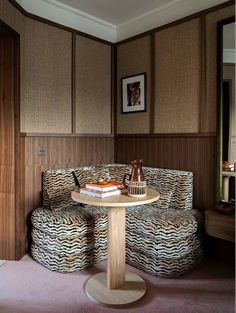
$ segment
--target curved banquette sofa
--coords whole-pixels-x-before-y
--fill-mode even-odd
[[[106,165],[86,166],[74,168],[49,170],[43,173],[43,205],[32,212],[32,237],[31,254],[34,259],[51,270],[62,272],[70,272],[86,268],[107,258],[107,208],[79,204],[72,200],[71,192],[77,188],[82,187],[88,182],[95,182],[99,179],[123,180],[124,175],[131,172],[130,165],[110,164]],[[193,176],[191,172],[148,167],[144,167],[143,170],[148,187],[157,189],[160,193],[160,199],[151,204],[126,208],[126,262],[131,265],[158,277],[177,277],[187,272],[199,263],[202,257],[201,239],[202,235],[202,215],[199,211],[192,208],[193,186]]]

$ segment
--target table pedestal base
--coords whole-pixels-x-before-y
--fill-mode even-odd
[[[87,296],[92,300],[97,303],[106,306],[113,306],[120,307],[125,306],[136,303],[137,301],[143,297],[146,292],[146,285],[143,279],[139,276],[133,273],[126,272],[125,276],[125,280],[124,284],[120,287],[116,289],[107,289],[107,273],[103,272],[95,275],[90,278],[87,282],[85,288]]]

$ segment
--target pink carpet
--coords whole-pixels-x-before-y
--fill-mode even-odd
[[[83,289],[84,284],[91,274],[97,273],[106,269],[106,262],[103,262],[91,268],[79,272],[64,274],[53,272],[48,270],[36,262],[27,255],[19,261],[9,261],[0,267],[0,313],[104,313],[123,312],[130,313],[234,313],[234,268],[231,266],[223,266],[222,263],[209,259],[205,259],[200,265],[191,272],[178,279],[163,279],[157,278],[131,267],[127,265],[127,270],[132,271],[140,275],[146,280],[148,287],[145,297],[138,303],[127,308],[119,309],[108,308],[97,305],[88,299]]]

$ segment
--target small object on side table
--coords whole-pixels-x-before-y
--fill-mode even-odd
[[[223,200],[217,204],[216,209],[218,211],[224,214],[231,214],[235,212],[235,201],[236,200],[232,199],[228,202]]]
[[[102,185],[106,185],[107,184],[111,181],[110,180],[104,179],[100,179],[99,181],[98,179],[98,184]]]
[[[128,192],[128,196],[132,197],[141,198],[146,196],[147,192],[147,188],[146,183],[142,169],[143,164],[143,160],[138,161],[135,160],[131,162],[132,169],[131,174],[126,174],[124,177],[123,182]],[[125,183],[126,179],[127,176],[128,178],[128,184]]]

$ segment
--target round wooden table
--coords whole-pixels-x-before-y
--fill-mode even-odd
[[[159,193],[153,189],[147,188],[147,195],[142,198],[135,198],[124,194],[107,198],[99,198],[81,194],[77,191],[72,191],[72,199],[80,203],[98,206],[103,206],[108,207],[108,254],[107,273],[100,273],[93,276],[88,280],[85,287],[86,293],[90,299],[100,304],[107,306],[125,306],[136,302],[143,297],[146,291],[146,285],[144,280],[139,276],[129,272],[125,273],[125,207],[151,203],[159,199]]]

